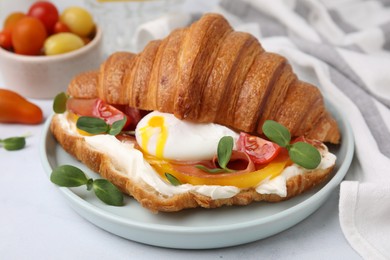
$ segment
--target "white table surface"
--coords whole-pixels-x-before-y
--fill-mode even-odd
[[[359,255],[351,248],[345,239],[340,228],[338,217],[338,190],[336,190],[322,207],[306,219],[290,229],[268,238],[248,244],[227,248],[208,250],[178,250],[155,247],[127,240],[105,231],[87,221],[77,214],[69,205],[56,186],[50,182],[40,162],[39,149],[44,124],[36,125],[0,124],[0,139],[12,136],[28,134],[27,145],[24,150],[10,152],[0,148],[0,259],[178,259],[327,259],[360,259]],[[51,113],[52,100],[31,100],[40,106],[44,112],[45,120]],[[207,11],[208,4],[196,7]],[[5,87],[2,82],[0,73],[0,87]]]

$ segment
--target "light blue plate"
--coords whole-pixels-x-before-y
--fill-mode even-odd
[[[217,248],[237,245],[255,241],[278,233],[289,228],[303,220],[319,208],[343,179],[351,163],[354,150],[353,135],[351,129],[344,116],[331,104],[327,102],[327,107],[337,120],[342,134],[342,141],[340,146],[331,146],[330,150],[337,155],[336,167],[332,178],[323,185],[290,200],[274,204],[261,202],[242,207],[227,207],[209,210],[205,209],[194,209],[186,210],[176,213],[165,213],[153,214],[139,205],[137,201],[126,195],[124,207],[115,207],[106,205],[96,198],[92,192],[88,192],[85,187],[73,188],[59,188],[74,210],[90,222],[107,231],[127,239],[151,245],[171,248],[190,249],[202,249]],[[100,178],[97,174],[87,168],[64,151],[56,142],[49,129],[50,119],[45,124],[40,150],[42,162],[47,175],[50,176],[52,169],[64,164],[70,164],[80,168],[93,178]]]

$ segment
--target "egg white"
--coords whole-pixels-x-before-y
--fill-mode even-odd
[[[152,117],[158,116],[163,117],[165,126],[167,130],[167,138],[163,150],[163,158],[167,159],[182,160],[200,160],[211,159],[216,154],[219,140],[224,136],[229,136],[233,137],[235,143],[239,136],[239,134],[232,130],[224,126],[212,123],[200,124],[178,119],[172,114],[153,111],[140,120],[136,128],[135,133],[137,142],[142,148],[142,142],[145,137],[140,130],[145,127],[152,128],[152,134],[145,149],[147,153],[156,156],[156,151],[158,140],[161,136],[161,127],[152,127],[147,124]]]

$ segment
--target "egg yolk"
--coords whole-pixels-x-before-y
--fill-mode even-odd
[[[167,139],[168,133],[167,128],[165,124],[164,119],[162,116],[155,116],[150,118],[146,125],[139,130],[141,137],[142,141],[141,142],[141,148],[145,151],[149,151],[148,149],[148,145],[150,140],[154,133],[155,129],[155,128],[159,128],[159,132],[157,136],[156,151],[156,157],[159,158],[163,158],[164,149]]]

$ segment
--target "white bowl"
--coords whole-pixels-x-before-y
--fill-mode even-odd
[[[1,87],[13,90],[24,96],[29,98],[46,99],[50,99],[60,92],[65,91],[69,83],[74,76],[82,72],[98,68],[103,59],[102,36],[101,28],[97,28],[95,37],[87,44],[81,48],[67,53],[49,56],[31,56],[15,54],[4,49],[0,48],[0,72],[4,86]]]

